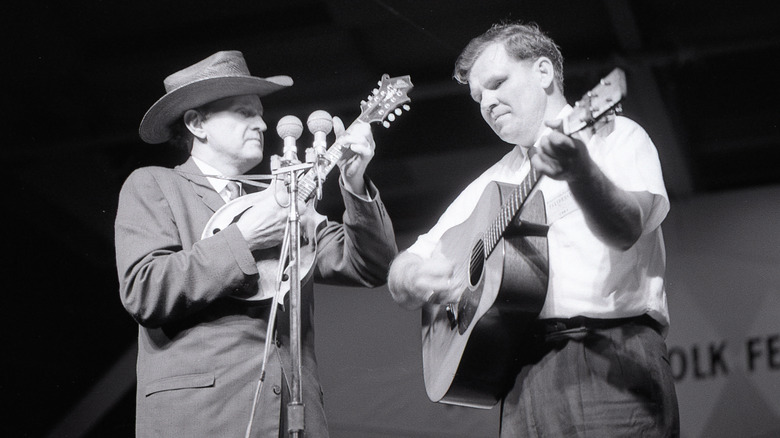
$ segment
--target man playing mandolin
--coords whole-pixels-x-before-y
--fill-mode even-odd
[[[148,166],[134,171],[122,186],[115,226],[117,266],[122,304],[139,325],[136,434],[140,437],[272,437],[287,436],[288,422],[304,422],[305,437],[323,437],[328,435],[314,353],[312,278],[336,284],[373,287],[384,283],[390,263],[397,252],[392,225],[374,185],[363,174],[375,151],[369,123],[354,123],[348,130],[334,117],[334,131],[342,146],[352,152],[339,162],[341,191],[345,206],[343,224],[327,221],[319,223],[314,235],[306,236],[310,246],[316,241],[316,261],[309,276],[301,274],[300,307],[301,378],[303,413],[295,405],[295,417],[288,417],[286,408],[291,397],[288,385],[294,373],[291,348],[289,300],[282,299],[272,327],[269,323],[272,305],[269,299],[253,300],[262,276],[274,277],[278,272],[260,272],[256,253],[277,247],[283,240],[288,213],[285,184],[279,181],[260,193],[246,177],[243,189],[233,184],[263,160],[265,123],[261,97],[292,85],[292,79],[286,76],[263,78],[251,76],[240,51],[219,52],[165,79],[166,94],[147,111],[140,125],[140,137],[147,143],[173,142],[189,150],[189,160],[173,169]],[[205,225],[234,197],[230,192],[253,192],[238,200],[256,197],[257,203],[235,214],[235,218],[203,238]],[[300,205],[303,217],[315,210]]]
[[[474,181],[449,206],[436,225],[396,258],[391,267],[388,284],[394,300],[407,309],[423,309],[423,341],[426,390],[433,401],[480,407],[502,402],[501,436],[675,436],[680,433],[677,402],[664,338],[669,322],[664,284],[665,254],[660,225],[670,208],[657,152],[646,132],[635,122],[604,110],[620,101],[620,90],[614,90],[616,76],[607,80],[575,106],[568,105],[563,93],[563,58],[556,44],[535,25],[508,23],[496,25],[469,43],[456,62],[454,78],[467,86],[485,121],[501,139],[515,147]],[[523,212],[536,200],[541,213],[524,218]],[[479,369],[492,370],[480,376]]]

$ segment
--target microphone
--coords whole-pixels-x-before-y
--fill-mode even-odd
[[[321,199],[322,193],[322,185],[325,179],[323,172],[322,166],[327,166],[328,161],[324,158],[327,144],[326,139],[327,135],[332,131],[333,125],[332,117],[328,112],[321,110],[316,110],[310,114],[307,120],[307,127],[314,137],[313,147],[312,148],[314,153],[311,162],[313,162],[318,184],[317,185],[317,200]]]
[[[307,126],[309,130],[314,136],[313,148],[318,157],[324,156],[326,149],[326,136],[332,131],[333,125],[332,117],[328,112],[321,110],[316,110],[310,114],[307,120]]]
[[[297,157],[297,150],[296,141],[301,135],[303,131],[302,123],[299,118],[288,114],[280,119],[277,125],[277,133],[284,140],[283,153],[283,159],[286,161],[299,161]]]

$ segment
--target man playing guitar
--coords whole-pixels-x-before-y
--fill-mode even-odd
[[[423,310],[423,348],[426,388],[433,401],[479,407],[502,403],[501,436],[676,436],[679,432],[677,402],[664,338],[669,322],[664,285],[665,251],[660,225],[670,208],[656,148],[641,126],[627,118],[608,114],[586,97],[586,105],[569,106],[563,94],[563,61],[558,46],[534,25],[510,23],[497,25],[470,42],[456,62],[455,79],[468,85],[485,121],[501,139],[515,147],[468,186],[446,210],[435,226],[395,259],[389,273],[389,287],[394,300],[404,308]],[[486,230],[480,224],[482,215],[493,208],[499,217]],[[533,203],[541,213],[526,221],[522,212]],[[542,290],[530,298],[535,306],[523,306],[525,289]],[[482,321],[489,333],[476,334]],[[507,183],[519,188],[506,196]],[[498,370],[480,375],[480,369]],[[600,102],[613,106],[613,98]],[[478,357],[466,357],[475,350]]]

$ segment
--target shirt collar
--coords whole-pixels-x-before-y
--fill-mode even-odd
[[[221,173],[216,169],[202,160],[192,155],[193,160],[200,170],[206,175],[221,175]],[[220,178],[215,178],[207,176],[206,178],[215,190],[219,193],[227,186],[228,180]]]

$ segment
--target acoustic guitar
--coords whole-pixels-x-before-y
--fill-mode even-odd
[[[534,187],[542,176],[532,167],[520,185],[515,186],[494,181],[487,186],[468,219],[444,233],[437,250],[456,265],[457,287],[462,291],[457,303],[425,305],[422,310],[422,337],[424,380],[428,397],[435,402],[480,408],[489,408],[495,405],[510,389],[523,358],[520,340],[524,330],[538,315],[545,301],[548,281],[548,258],[546,214],[543,193]],[[623,70],[615,69],[575,104],[572,112],[563,120],[562,133],[572,135],[586,129],[597,130],[617,111],[627,88]]]
[[[408,110],[408,93],[413,86],[409,75],[390,78],[386,73],[378,83],[378,87],[360,105],[361,113],[352,124],[381,122],[385,127],[389,127],[395,116],[402,114],[401,108]],[[280,303],[290,289],[287,261],[282,256],[281,246],[253,252],[259,274],[258,291],[250,296],[233,295],[234,298],[250,301],[258,301],[270,299],[277,293]],[[276,202],[275,184],[283,184],[274,180],[268,189],[240,197],[227,203],[214,213],[204,228],[201,239],[208,238],[236,221],[250,208],[263,208]],[[309,168],[298,180],[297,199],[301,204],[311,201],[319,183],[342,159],[347,159],[355,153],[337,139],[319,160],[319,174],[315,167]],[[305,216],[301,216],[301,245],[299,263],[299,277],[303,282],[311,275],[316,256],[316,227],[325,219],[312,208],[308,208]],[[279,276],[280,263],[284,274]]]

